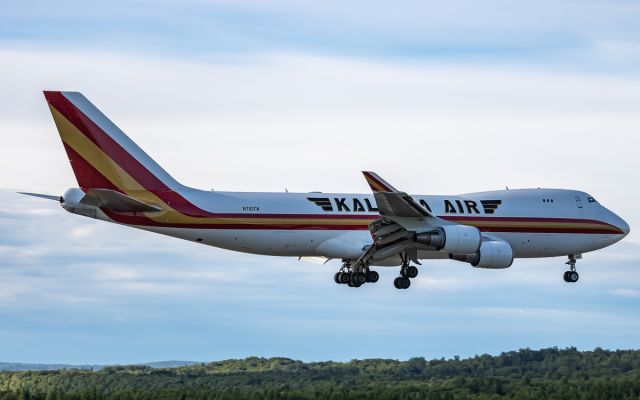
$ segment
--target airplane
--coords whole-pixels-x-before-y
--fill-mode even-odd
[[[44,95],[79,186],[68,190],[61,196],[32,193],[25,194],[59,201],[67,212],[234,251],[263,255],[341,260],[341,266],[334,276],[336,283],[356,288],[380,280],[373,267],[400,267],[400,273],[394,280],[395,289],[407,289],[417,274],[421,259],[449,259],[466,263],[476,268],[499,269],[510,267],[516,258],[568,257],[568,269],[563,276],[564,282],[575,283],[580,279],[575,266],[582,254],[611,246],[630,233],[629,224],[585,192],[565,189],[512,189],[447,196],[437,195],[410,195],[394,187],[374,172],[364,171],[364,176],[371,190],[370,194],[342,193],[277,193],[205,191],[184,186],[174,179],[87,99],[79,92],[45,91]]]

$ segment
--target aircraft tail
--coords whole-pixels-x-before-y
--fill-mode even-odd
[[[120,192],[131,191],[155,191],[175,190],[183,187],[163,169],[88,100],[79,92],[45,91],[44,94],[66,151],[79,186],[86,191],[95,188],[115,190]]]

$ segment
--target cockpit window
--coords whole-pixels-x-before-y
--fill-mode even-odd
[[[596,203],[597,201],[592,197],[587,197],[588,202],[591,203]]]

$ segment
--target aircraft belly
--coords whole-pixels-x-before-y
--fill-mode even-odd
[[[317,230],[257,230],[251,229],[241,230],[219,229],[203,229],[156,227],[139,227],[142,229],[170,236],[230,250],[263,255],[304,257],[321,256],[317,250],[318,246],[329,240],[345,234],[345,231]]]
[[[354,258],[361,250],[363,243],[370,239],[365,238],[362,231],[301,230],[249,230],[203,229],[156,227],[138,227],[145,230],[200,243],[235,251],[264,255],[283,256],[324,256],[330,258]],[[616,235],[604,234],[531,233],[522,233],[507,232],[493,234],[511,244],[516,258],[551,257],[585,253],[603,248],[617,241]],[[419,251],[418,259],[447,259],[449,254],[435,251]]]
[[[548,257],[565,256],[571,254],[580,254],[600,249],[605,247],[615,242],[615,235],[603,234],[549,233],[521,233],[509,232],[507,233],[494,233],[494,235],[499,237],[508,242],[512,247],[515,258],[527,258]]]

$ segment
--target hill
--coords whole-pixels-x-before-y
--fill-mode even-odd
[[[355,360],[348,362],[318,362],[306,363],[285,358],[249,358],[241,360],[231,360],[173,368],[156,369],[146,366],[110,366],[98,371],[77,370],[0,372],[0,400],[44,399],[82,399],[86,400],[135,399],[416,399],[493,399],[506,398],[529,399],[638,399],[640,395],[640,350],[599,350],[583,352],[571,348],[562,350],[552,348],[539,350],[524,349],[495,356],[483,355],[461,360],[457,358],[451,360],[415,358],[405,361],[382,359]]]
[[[22,363],[0,362],[0,371],[51,371],[67,369],[74,369],[83,370],[98,371],[108,366],[109,365],[94,365],[86,364],[82,365],[64,364],[44,364]],[[172,368],[197,364],[196,362],[188,361],[162,361],[158,362],[151,362],[137,365],[147,366],[153,368]]]

